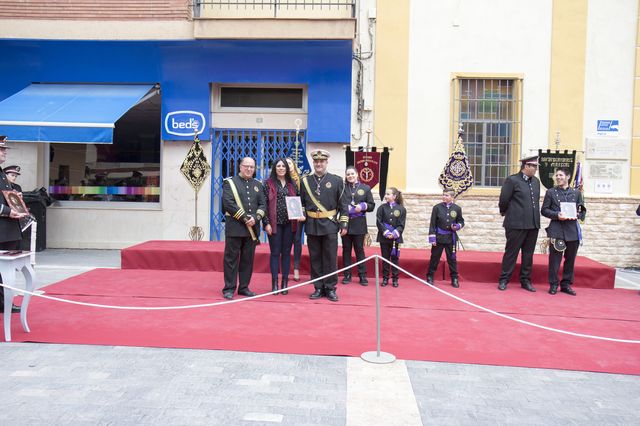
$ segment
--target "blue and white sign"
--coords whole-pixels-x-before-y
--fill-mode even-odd
[[[201,112],[186,110],[174,111],[166,114],[164,123],[165,131],[169,134],[177,136],[193,136],[195,133],[200,134],[204,131],[206,123],[204,115]]]
[[[618,128],[619,124],[619,120],[597,120],[597,134],[602,135],[617,136],[619,130]]]

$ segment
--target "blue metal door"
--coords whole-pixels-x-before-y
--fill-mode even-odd
[[[224,239],[224,213],[222,209],[222,188],[223,180],[238,173],[238,166],[243,157],[250,157],[256,159],[256,179],[263,180],[269,176],[273,161],[278,158],[285,157],[289,146],[296,138],[296,130],[235,129],[212,129],[213,137],[211,163],[212,161],[210,240],[220,241]],[[306,150],[306,132],[302,130],[298,133],[298,139]]]

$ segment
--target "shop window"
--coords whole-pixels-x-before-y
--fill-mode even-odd
[[[135,106],[115,123],[113,144],[50,143],[49,191],[53,198],[60,201],[70,201],[133,202],[158,203],[160,198],[160,178],[161,122],[160,95],[156,95]]]
[[[220,107],[225,108],[263,108],[286,109],[302,109],[304,101],[304,93],[302,88],[261,87],[225,87],[220,87]]]
[[[474,178],[474,184],[479,187],[500,187],[506,177],[516,170],[520,151],[521,117],[521,78],[466,78],[457,75],[453,82],[453,102],[454,110],[452,128],[452,134],[457,135],[457,130],[461,123],[464,131],[463,140]]]

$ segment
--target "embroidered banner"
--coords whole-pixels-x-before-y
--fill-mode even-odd
[[[372,188],[379,183],[380,173],[380,152],[370,152],[358,151],[354,153],[354,164],[359,176],[359,180],[363,183],[370,186]]]
[[[552,188],[555,184],[553,177],[556,169],[561,167],[569,169],[569,172],[572,177],[574,172],[576,156],[576,151],[557,151],[553,152],[550,150],[539,150],[539,169],[538,167],[540,181],[547,189]],[[568,180],[570,184],[572,179]]]

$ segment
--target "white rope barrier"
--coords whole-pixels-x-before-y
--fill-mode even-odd
[[[327,274],[312,280],[293,285],[283,289],[266,293],[258,294],[255,296],[209,303],[188,305],[151,307],[133,306],[124,306],[110,305],[82,302],[47,295],[20,289],[0,283],[0,286],[7,288],[16,292],[16,295],[25,294],[55,301],[77,305],[109,309],[130,310],[173,310],[184,309],[201,308],[225,305],[261,298],[280,293],[283,291],[291,290],[308,285],[344,271],[379,256],[373,255],[347,267],[340,269],[335,272]],[[115,296],[103,295],[103,297],[117,297]],[[91,297],[96,295],[87,295]]]
[[[605,337],[573,332],[546,326],[517,318],[493,310],[474,303],[450,293],[430,284],[404,269],[394,264],[388,260],[380,257],[381,260],[388,263],[410,277],[427,286],[445,295],[463,303],[499,317],[513,321],[526,325],[549,331],[580,337],[601,340],[624,343],[640,344],[640,340],[629,340]]]
[[[375,254],[344,268],[309,281],[293,285],[287,288],[240,299],[235,299],[209,303],[177,306],[146,307],[136,306],[119,306],[82,302],[31,292],[13,287],[0,283],[1,286],[12,290],[20,294],[26,294],[55,301],[72,304],[100,308],[126,310],[141,310],[148,311],[202,308],[226,305],[243,302],[265,297],[311,284],[337,274],[373,259],[378,258],[412,278],[434,290],[439,292],[444,295],[480,310],[505,319],[548,331],[579,337],[599,340],[623,343],[640,344],[640,340],[631,340],[606,337],[573,332],[546,326],[517,318],[479,305],[455,295],[430,284],[399,266],[397,266],[388,260],[379,255]]]

